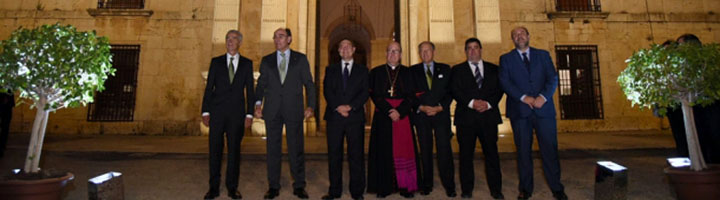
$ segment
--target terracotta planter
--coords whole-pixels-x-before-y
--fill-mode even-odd
[[[668,176],[670,183],[675,190],[678,199],[683,200],[710,199],[720,199],[720,165],[708,165],[708,169],[701,171],[691,171],[688,167],[678,168],[668,167],[664,169],[665,174]]]
[[[74,175],[71,173],[67,173],[64,177],[36,180],[17,180],[0,182],[0,198],[7,200],[60,200],[63,189],[68,181],[73,179]]]

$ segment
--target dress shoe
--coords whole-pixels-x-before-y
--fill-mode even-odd
[[[468,199],[472,198],[472,193],[466,193],[464,191],[461,195],[461,198]]]
[[[452,197],[450,198],[455,197],[457,196],[457,195],[455,191],[447,191],[446,193],[447,197]]]
[[[293,194],[299,198],[302,199],[308,199],[309,197],[307,193],[304,188],[296,188],[295,190],[294,188]]]
[[[430,194],[432,191],[432,189],[424,189],[420,191],[420,193],[422,196],[426,196]]]
[[[388,196],[390,194],[384,194],[378,193],[376,196],[376,198],[384,198]]]
[[[491,192],[491,194],[492,198],[497,200],[504,199],[504,195],[500,192]]]
[[[411,192],[403,191],[399,193],[401,194],[400,195],[404,197],[405,198],[413,198],[414,196],[415,195]]]
[[[364,196],[362,195],[352,195],[352,199],[355,200],[364,200]]]
[[[211,190],[210,190],[204,195],[204,199],[208,200],[209,199],[213,199],[219,196],[219,192]]]
[[[520,191],[517,198],[519,200],[526,200],[530,198],[531,197],[531,193],[523,191]]]
[[[342,197],[339,195],[325,194],[327,195],[322,196],[322,198],[320,199],[325,200],[331,200]]]
[[[240,192],[236,191],[229,191],[228,193],[228,197],[230,197],[232,199],[242,199],[242,196]]]
[[[565,195],[564,191],[553,191],[552,194],[553,192],[553,197],[558,200],[567,200],[568,198],[566,194]]]
[[[265,193],[264,198],[265,199],[273,199],[279,195],[279,189],[275,189],[271,188]]]

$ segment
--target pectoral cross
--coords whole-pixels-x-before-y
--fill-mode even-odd
[[[390,94],[390,97],[394,96],[394,86],[391,86],[390,89],[389,88],[387,92]]]

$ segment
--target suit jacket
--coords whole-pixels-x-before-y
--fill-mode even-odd
[[[2,105],[0,105],[1,106],[5,108],[11,108],[15,106],[14,92],[12,90],[8,90],[5,92],[0,92],[0,103],[2,103]]]
[[[547,51],[530,47],[530,66],[527,70],[520,54],[514,49],[500,57],[500,79],[502,87],[508,95],[506,106],[507,117],[511,118],[522,117],[528,117],[533,114],[539,117],[543,117],[554,118],[556,113],[553,99],[553,95],[558,84],[558,76],[552,60]],[[524,95],[531,97],[538,97],[541,93],[548,101],[539,109],[532,109],[519,99]]]
[[[253,84],[253,74],[252,61],[240,55],[239,56],[237,69],[232,83],[230,83],[227,59],[226,53],[212,59],[209,69],[207,83],[203,97],[202,108],[202,112],[208,112],[212,115],[216,113],[233,114],[239,117],[245,118],[245,114],[252,114],[254,110],[253,99],[254,99]],[[247,103],[245,95],[247,93]]]
[[[410,69],[415,84],[415,93],[418,100],[414,107],[417,111],[421,105],[430,106],[437,106],[439,105],[443,107],[443,111],[439,113],[435,116],[449,117],[450,105],[452,101],[452,97],[450,91],[451,70],[448,64],[434,62],[432,76],[432,87],[428,87],[425,69],[423,63],[413,65]],[[428,117],[425,113],[416,111],[414,117],[418,119]]]
[[[467,125],[480,122],[493,125],[501,124],[502,122],[498,104],[504,93],[500,86],[498,74],[498,65],[483,61],[483,78],[482,87],[478,88],[473,71],[467,61],[454,66],[452,69],[452,81],[451,86],[452,94],[457,103],[455,111],[455,125]],[[481,113],[469,108],[468,105],[472,99],[481,99],[490,103],[491,109]]]
[[[324,119],[328,121],[337,121],[345,119],[355,122],[365,122],[365,104],[369,96],[368,87],[368,70],[366,66],[358,63],[353,63],[347,83],[347,88],[343,88],[342,75],[343,67],[340,62],[326,67],[326,70],[323,85],[323,93],[327,102],[327,106],[324,115]],[[347,119],[334,110],[340,105],[349,105],[353,108],[349,113]]]
[[[307,58],[304,54],[291,50],[287,71],[284,83],[281,83],[277,60],[277,51],[263,57],[260,66],[260,76],[258,80],[256,91],[257,101],[263,101],[263,118],[266,120],[274,119],[277,115],[283,116],[284,120],[291,121],[302,121],[304,117],[303,85],[306,89],[307,107],[316,108],[316,89],[314,85]]]

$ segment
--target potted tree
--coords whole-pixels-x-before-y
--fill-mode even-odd
[[[43,25],[33,29],[20,28],[14,31],[8,39],[0,42],[0,85],[6,89],[11,89],[19,93],[19,98],[32,101],[31,108],[36,108],[36,113],[30,136],[30,141],[24,167],[21,171],[3,177],[0,183],[0,197],[12,199],[59,199],[62,189],[67,181],[72,179],[73,175],[68,172],[59,172],[52,170],[40,170],[39,165],[43,142],[49,113],[62,108],[80,106],[93,101],[94,92],[104,90],[103,84],[109,75],[113,75],[115,70],[111,66],[110,46],[107,38],[97,36],[95,32],[82,32],[69,25],[53,24],[55,25]],[[28,197],[16,197],[12,195],[31,195]]]
[[[674,187],[679,199],[720,199],[720,165],[707,165],[702,155],[697,133],[695,119],[693,113],[693,105],[699,105],[704,106],[720,100],[720,44],[708,44],[704,45],[689,43],[666,46],[654,44],[648,49],[639,50],[626,61],[627,67],[618,78],[618,82],[633,106],[637,105],[644,108],[658,107],[661,114],[667,113],[665,108],[680,106],[684,117],[685,130],[689,151],[690,166],[682,168],[667,167],[665,171]]]

